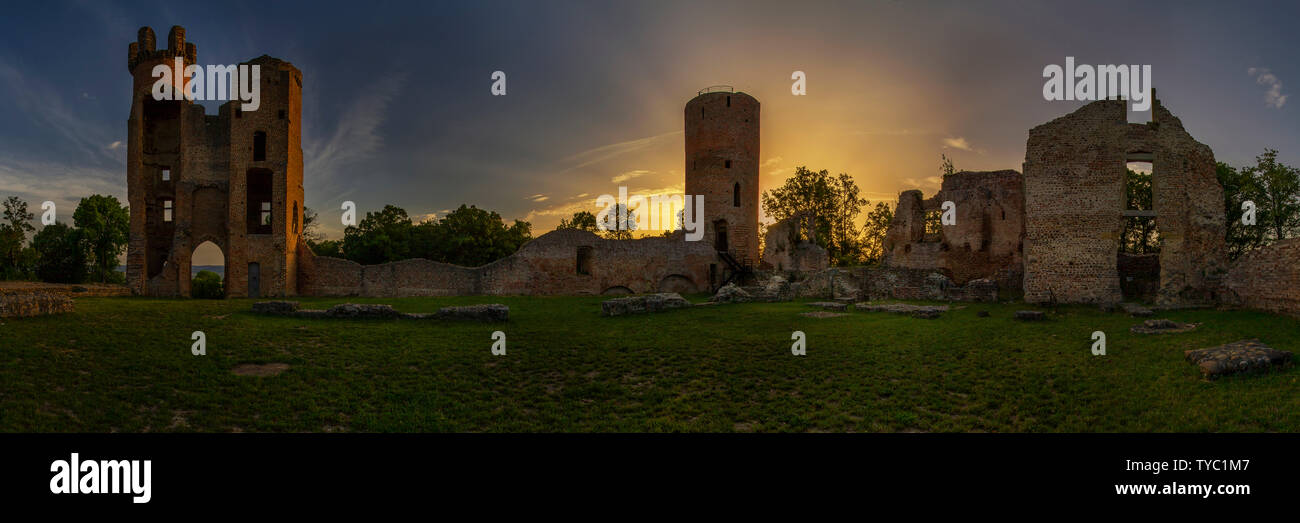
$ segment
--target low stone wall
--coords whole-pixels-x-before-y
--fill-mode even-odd
[[[67,284],[20,281],[5,281],[0,283],[0,294],[13,294],[44,293],[64,295],[72,298],[85,297],[129,296],[131,292],[127,286],[120,284],[88,283],[80,284]]]
[[[998,286],[992,279],[977,279],[968,281],[965,285],[957,285],[946,275],[935,270],[915,269],[896,267],[857,267],[846,271],[857,281],[861,291],[860,298],[868,300],[891,299],[971,301],[996,301],[998,296]]]
[[[298,260],[299,294],[309,296],[355,296],[378,297],[467,295],[583,295],[670,292],[707,292],[710,287],[710,264],[719,272],[721,265],[714,250],[705,242],[687,242],[679,235],[628,240],[607,240],[587,231],[563,230],[548,233],[527,243],[517,253],[480,267],[464,267],[421,259],[413,259],[367,266],[336,258],[313,256],[305,246],[300,246]]]
[[[1257,249],[1244,255],[1233,263],[1224,282],[1223,302],[1248,308],[1287,314],[1300,317],[1300,237],[1277,242],[1269,246]]]
[[[29,317],[50,314],[73,312],[73,300],[65,295],[46,292],[23,292],[19,293],[0,294],[0,318]]]

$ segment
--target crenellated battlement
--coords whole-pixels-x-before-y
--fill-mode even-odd
[[[167,47],[163,49],[156,49],[156,37],[152,28],[145,26],[138,29],[137,41],[129,44],[128,55],[128,71],[134,73],[136,66],[141,63],[181,56],[187,64],[196,62],[197,48],[195,44],[185,42],[185,29],[181,26],[173,26],[168,33],[167,42]]]

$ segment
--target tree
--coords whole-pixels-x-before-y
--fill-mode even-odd
[[[37,255],[34,264],[35,276],[42,281],[54,283],[81,283],[86,280],[88,261],[87,243],[81,237],[81,231],[59,222],[45,227],[33,236],[30,249]]]
[[[1223,188],[1226,221],[1225,242],[1229,259],[1233,261],[1246,252],[1264,244],[1265,228],[1255,225],[1246,225],[1242,223],[1244,201],[1252,199],[1257,190],[1250,174],[1234,168],[1223,162],[1216,162],[1216,175],[1220,184]]]
[[[410,242],[413,225],[405,210],[390,204],[378,212],[367,212],[365,218],[355,226],[349,226],[345,229],[341,249],[345,258],[362,264],[376,264],[405,259],[410,257]]]
[[[878,202],[872,211],[867,214],[866,221],[863,227],[861,245],[863,263],[877,263],[882,261],[884,256],[884,243],[886,235],[893,218],[893,210],[886,202]]]
[[[304,206],[303,211],[302,237],[309,247],[313,247],[313,243],[323,241],[323,236],[319,229],[319,220],[317,212],[308,207]]]
[[[24,279],[30,274],[30,253],[24,253],[24,245],[27,233],[34,231],[34,227],[29,223],[35,216],[27,210],[27,204],[16,196],[10,196],[4,201],[3,221],[0,225],[0,279]]]
[[[604,233],[605,238],[610,239],[621,240],[632,239],[632,232],[637,229],[635,212],[627,208],[625,204],[617,203],[607,208],[607,209],[601,216]]]
[[[859,263],[861,259],[860,239],[854,223],[866,200],[860,198],[858,188],[850,176],[842,173],[836,177],[832,177],[827,170],[812,171],[803,166],[799,166],[792,177],[788,178],[781,187],[763,193],[762,198],[763,209],[768,216],[778,221],[791,218],[803,221],[797,240],[812,241],[827,249],[833,265],[845,265]]]
[[[948,177],[955,173],[955,168],[951,160],[945,154],[941,154],[942,161],[941,166],[941,173],[944,178]]]
[[[316,256],[343,257],[342,248],[342,242],[339,240],[322,240],[318,242],[308,242],[308,246]]]
[[[223,282],[221,276],[214,272],[206,270],[200,270],[191,281],[191,293],[193,298],[204,299],[220,299],[224,298]]]
[[[80,233],[82,241],[86,242],[92,265],[90,275],[93,280],[103,282],[118,281],[123,278],[117,274],[118,258],[128,243],[129,237],[130,220],[128,208],[122,205],[114,196],[94,195],[81,199],[74,213],[74,222]]]
[[[557,229],[575,229],[589,231],[595,233],[599,232],[596,216],[588,211],[578,211],[573,214],[571,219],[562,219]]]
[[[1265,231],[1266,239],[1270,242],[1293,237],[1300,228],[1300,170],[1277,162],[1277,150],[1266,149],[1264,153],[1256,157],[1256,165],[1243,168],[1241,172],[1251,178],[1249,198],[1253,200],[1258,209],[1257,222]]]
[[[512,225],[507,226],[499,213],[462,205],[439,220],[427,221],[415,227],[413,245],[413,255],[443,262],[466,266],[479,266],[505,257],[515,252],[525,243],[531,239],[531,223],[516,219]]]
[[[1120,244],[1120,252],[1136,254],[1146,254],[1159,252],[1159,240],[1155,218],[1147,216],[1133,216],[1125,218]],[[1126,184],[1126,208],[1133,210],[1153,210],[1152,174],[1127,169]]]

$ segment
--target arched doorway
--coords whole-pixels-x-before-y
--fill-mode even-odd
[[[226,295],[225,291],[226,267],[224,254],[219,246],[211,241],[204,241],[195,248],[192,254],[190,268],[191,288],[191,298],[222,298]]]

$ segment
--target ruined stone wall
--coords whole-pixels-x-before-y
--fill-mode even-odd
[[[717,263],[715,250],[705,242],[687,242],[680,235],[629,240],[607,240],[584,230],[560,230],[548,233],[525,244],[517,253],[483,266],[470,268],[419,259],[364,266],[347,260],[315,256],[303,245],[298,250],[299,293],[305,295],[348,295],[381,297],[443,295],[582,295],[661,292],[705,292],[709,290],[709,265]],[[588,249],[583,266],[579,264],[580,249]]]
[[[1123,299],[1116,262],[1125,209],[1126,162],[1130,159],[1152,158],[1153,168],[1153,205],[1162,242],[1160,255],[1161,283],[1158,301],[1165,304],[1196,302],[1211,298],[1224,269],[1222,191],[1215,176],[1213,155],[1209,148],[1195,141],[1157,99],[1154,103],[1152,123],[1128,125],[1125,101],[1105,100],[1090,103],[1072,113],[1030,130],[1024,168],[1026,212],[1024,299],[1031,302],[1115,303]]]
[[[823,270],[829,267],[829,255],[825,249],[813,243],[802,241],[799,232],[800,227],[793,217],[773,224],[767,228],[761,266],[762,270],[789,271],[801,271],[806,272]]]
[[[1022,245],[1024,233],[1024,206],[1023,179],[1019,172],[1011,170],[984,172],[959,172],[944,178],[940,191],[932,199],[923,199],[919,189],[901,193],[884,244],[886,266],[937,271],[946,275],[959,285],[974,279],[993,278],[1002,289],[1020,290],[1023,272]],[[952,201],[955,205],[955,224],[942,226],[940,234],[926,235],[924,229],[925,214],[929,212],[940,212],[943,201]]]
[[[1277,242],[1271,245],[1248,252],[1234,262],[1223,281],[1223,301],[1248,308],[1300,316],[1300,237]]]

